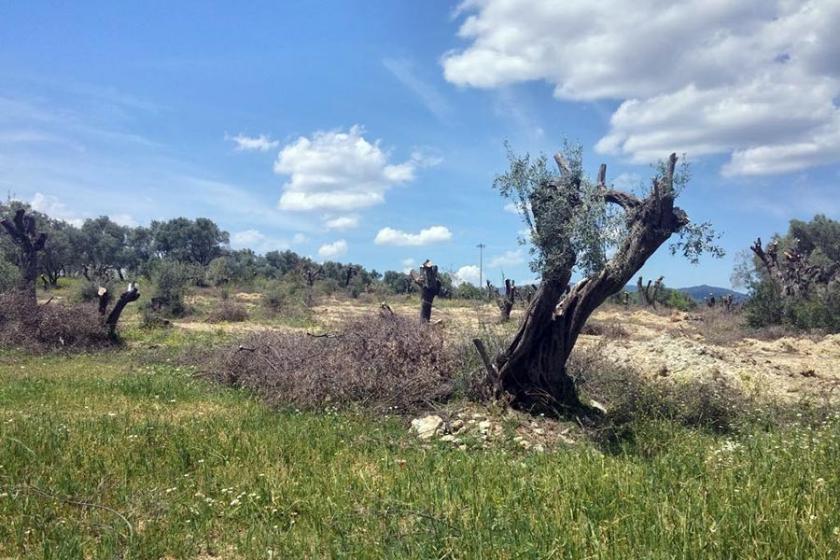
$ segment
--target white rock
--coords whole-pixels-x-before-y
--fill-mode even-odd
[[[487,420],[485,420],[478,423],[478,425],[479,429],[482,433],[487,431],[490,427],[491,426],[491,422]]]
[[[605,406],[597,401],[593,400],[590,400],[589,405],[603,414],[607,414],[607,410]]]
[[[434,415],[429,415],[422,418],[416,418],[411,421],[411,427],[412,431],[416,432],[420,439],[430,439],[443,429],[443,420],[440,416]]]

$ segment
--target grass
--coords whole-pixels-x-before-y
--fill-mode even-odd
[[[442,443],[422,444],[407,433],[404,419],[376,419],[362,413],[272,411],[246,393],[206,383],[165,357],[187,342],[182,334],[135,337],[132,346],[161,345],[155,358],[136,349],[94,355],[32,357],[0,351],[0,557],[35,558],[838,558],[840,547],[840,419],[816,427],[794,426],[770,432],[755,430],[725,437],[657,421],[638,422],[632,438],[608,455],[586,444],[539,454],[506,447],[484,450],[460,450]]]

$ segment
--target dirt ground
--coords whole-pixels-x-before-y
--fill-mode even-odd
[[[692,313],[660,311],[655,312],[637,307],[604,306],[593,314],[589,323],[605,327],[600,335],[580,335],[579,347],[597,347],[608,360],[634,368],[644,375],[677,381],[690,378],[722,379],[749,393],[788,400],[812,397],[840,399],[840,335],[787,336],[771,339],[752,338],[748,330],[737,328],[740,317],[724,315],[721,311],[703,309]],[[498,309],[492,304],[459,305],[445,301],[434,308],[432,320],[441,328],[460,338],[484,335],[502,337],[512,332],[522,313],[522,309],[514,310],[510,325],[498,325]],[[313,318],[320,330],[329,331],[345,320],[364,316],[377,311],[379,304],[342,300],[329,300],[313,308]],[[272,328],[292,329],[251,323],[223,325],[181,321],[176,326],[189,329],[208,330],[226,329],[235,332]],[[419,315],[416,301],[392,298],[388,304],[396,314]],[[236,299],[251,303],[252,294],[236,294]],[[733,330],[733,335],[720,336],[727,329]]]

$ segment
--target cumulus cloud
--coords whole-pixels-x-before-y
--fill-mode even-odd
[[[507,251],[490,259],[489,263],[489,267],[496,268],[519,265],[525,262],[526,258],[524,250],[518,248],[517,250]]]
[[[415,259],[411,258],[407,258],[402,260],[403,272],[406,274],[410,273],[414,268],[416,264]]]
[[[448,241],[452,238],[452,234],[449,229],[443,226],[437,225],[422,230],[415,234],[406,232],[388,227],[379,230],[374,240],[375,244],[382,245],[407,246],[419,246]]]
[[[234,142],[236,151],[257,151],[264,152],[275,149],[279,146],[279,141],[275,140],[271,140],[269,136],[262,134],[255,137],[249,137],[242,134],[234,136],[225,135],[225,139]]]
[[[384,202],[384,195],[391,187],[414,180],[417,164],[411,160],[401,163],[391,163],[389,154],[381,148],[379,141],[368,141],[363,135],[364,130],[359,126],[354,126],[347,131],[322,131],[314,133],[311,138],[301,137],[282,148],[274,165],[275,173],[289,176],[289,180],[285,183],[279,205],[280,209],[296,211],[321,210],[350,210],[368,207]]]
[[[294,245],[298,245],[306,241],[305,235],[299,233],[294,235],[291,241],[285,238],[275,237],[267,235],[256,229],[249,229],[244,231],[234,232],[231,236],[231,246],[235,249],[251,249],[260,254],[275,250],[284,250],[288,249]]]
[[[332,243],[322,245],[318,251],[319,256],[326,259],[335,258],[345,254],[348,248],[348,243],[344,240],[339,240]]]
[[[610,129],[597,145],[598,152],[626,156],[636,162],[651,162],[673,151],[695,155],[730,154],[724,173],[744,175],[772,174],[840,161],[840,33],[840,4],[833,0],[713,2],[694,0],[668,6],[654,0],[630,3],[614,0],[599,2],[535,0],[476,0],[464,3],[459,11],[465,17],[458,34],[469,43],[464,49],[447,53],[443,59],[445,77],[451,82],[471,87],[494,88],[517,82],[540,80],[553,84],[555,97],[570,100],[618,100],[622,102],[610,119]]]
[[[69,209],[63,202],[53,195],[46,195],[40,192],[36,192],[29,204],[33,210],[43,213],[53,218],[61,220],[80,228],[85,219]]]
[[[467,265],[459,268],[453,275],[453,283],[457,286],[465,283],[469,283],[477,286],[480,282],[480,270],[478,266],[472,265]]]
[[[359,224],[359,217],[354,215],[350,216],[341,216],[325,220],[324,225],[331,230],[344,230],[356,228]]]

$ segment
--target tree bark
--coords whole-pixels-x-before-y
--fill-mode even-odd
[[[109,335],[112,339],[116,339],[116,328],[122,313],[126,305],[139,299],[140,293],[135,283],[129,283],[127,290],[120,296],[117,302],[105,321]]]
[[[620,197],[605,188],[602,169],[598,179],[608,201],[622,206],[627,213],[628,234],[613,257],[602,270],[579,282],[564,296],[575,262],[575,255],[571,246],[561,247],[565,257],[563,266],[544,271],[542,281],[512,342],[496,359],[501,389],[511,395],[513,404],[526,409],[556,414],[584,408],[580,400],[573,380],[567,372],[566,363],[583,326],[592,312],[611,295],[620,291],[653,253],[676,231],[688,223],[687,215],[674,205],[673,175],[677,155],[671,154],[665,176],[654,183],[653,192],[643,200],[622,192]],[[541,215],[539,200],[531,199],[536,225],[539,232]],[[560,161],[561,179],[569,176]],[[564,216],[544,216],[549,219],[564,219]],[[575,208],[566,210],[571,215]]]
[[[431,318],[432,307],[434,298],[441,292],[441,283],[438,277],[438,267],[432,264],[431,260],[426,260],[420,267],[421,275],[411,270],[411,279],[420,287],[421,299],[420,318],[421,322],[429,322]]]
[[[109,305],[111,299],[111,295],[107,288],[103,287],[100,287],[97,294],[99,303],[98,308],[99,314],[104,316],[106,314],[108,305]]]
[[[515,302],[516,294],[516,289],[514,281],[507,279],[505,281],[505,292],[503,297],[497,295],[497,304],[500,310],[500,321],[504,323],[510,320],[510,315]]]
[[[38,234],[35,230],[35,219],[31,215],[27,215],[25,209],[18,209],[11,220],[4,218],[0,224],[10,236],[14,244],[18,246],[20,251],[19,260],[21,275],[19,289],[27,298],[32,306],[37,305],[36,286],[39,271],[38,262],[38,253],[44,249],[47,237],[45,233]]]

